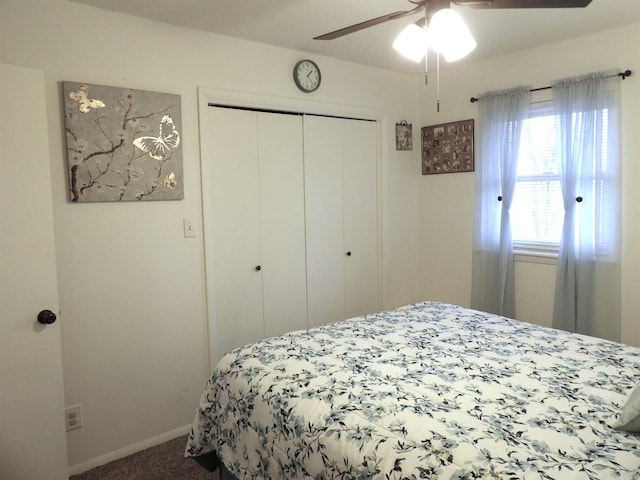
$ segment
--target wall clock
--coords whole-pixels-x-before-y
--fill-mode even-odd
[[[321,81],[321,73],[317,64],[311,60],[305,59],[296,63],[296,64],[293,70],[293,78],[296,85],[302,92],[309,93],[314,91],[319,88]]]

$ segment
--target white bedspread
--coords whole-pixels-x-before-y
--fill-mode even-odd
[[[221,360],[202,396],[186,451],[193,457],[214,449],[227,468],[239,479],[547,479],[569,480],[640,479],[640,435],[613,430],[612,426],[633,386],[640,381],[640,349],[598,339],[562,332],[451,305],[427,302],[269,339],[232,351]]]

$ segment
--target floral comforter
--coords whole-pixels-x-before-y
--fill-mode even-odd
[[[570,334],[447,304],[426,302],[264,340],[235,350],[222,358],[201,399],[186,450],[188,457],[215,451],[228,470],[239,479],[580,479],[640,479],[640,436],[611,428],[633,386],[640,381],[640,349],[584,336]]]

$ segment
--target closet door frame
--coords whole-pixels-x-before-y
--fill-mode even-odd
[[[203,216],[203,241],[205,256],[205,269],[208,331],[209,371],[214,368],[219,359],[217,340],[217,323],[215,303],[214,264],[211,244],[208,240],[213,238],[213,223],[206,220],[212,216],[213,207],[212,203],[209,164],[204,160],[212,156],[209,134],[209,120],[208,109],[210,105],[243,108],[267,111],[323,115],[377,121],[377,168],[378,196],[377,200],[378,224],[378,294],[380,309],[383,304],[382,277],[383,268],[382,255],[381,166],[381,156],[389,148],[389,142],[382,133],[393,131],[387,110],[358,106],[327,103],[295,98],[270,96],[240,91],[198,87],[201,169]]]

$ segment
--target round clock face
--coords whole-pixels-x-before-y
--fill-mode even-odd
[[[321,81],[321,75],[320,70],[317,64],[310,60],[306,59],[298,62],[295,66],[293,72],[293,76],[296,86],[302,91],[308,93],[317,90]]]

